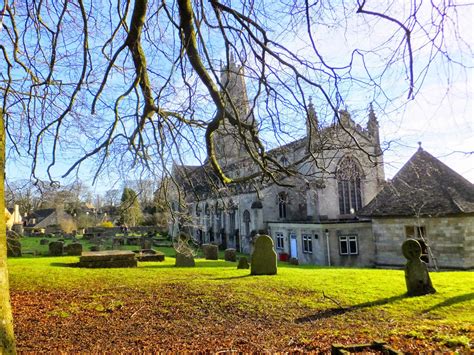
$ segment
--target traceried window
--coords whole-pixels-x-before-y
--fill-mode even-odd
[[[362,174],[358,165],[354,159],[347,157],[340,162],[337,172],[338,193],[340,214],[345,215],[352,214],[361,208],[362,208],[361,181]]]
[[[284,237],[283,233],[279,232],[277,233],[276,234],[276,249],[284,249]]]
[[[358,243],[357,236],[355,235],[351,235],[347,236],[339,236],[339,247],[340,255],[358,255]]]
[[[313,252],[313,248],[312,235],[310,234],[302,234],[303,253],[307,253],[312,254]]]
[[[286,218],[287,216],[287,212],[288,194],[285,192],[280,192],[278,195],[279,214],[279,218]]]
[[[197,205],[196,203],[196,216],[198,216],[198,218],[201,214],[201,208],[198,203]]]

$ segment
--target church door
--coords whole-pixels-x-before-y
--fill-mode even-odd
[[[293,258],[298,258],[298,251],[297,238],[295,233],[291,233],[290,236],[290,257]]]

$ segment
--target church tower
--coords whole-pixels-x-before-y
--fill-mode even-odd
[[[229,65],[221,68],[221,82],[223,86],[221,93],[226,103],[226,110],[234,114],[239,121],[246,124],[256,125],[254,117],[251,113],[246,87],[243,67],[235,63],[233,55],[231,55]],[[248,157],[248,153],[242,138],[239,134],[239,128],[230,124],[229,120],[225,119],[214,136],[218,161],[223,168],[243,158]],[[247,138],[248,136],[247,145],[252,146],[252,141],[248,132],[243,132]]]

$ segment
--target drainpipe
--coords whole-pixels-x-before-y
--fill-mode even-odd
[[[326,229],[325,232],[327,244],[327,250],[328,262],[328,266],[331,266],[330,252],[329,235],[329,231],[330,230]]]

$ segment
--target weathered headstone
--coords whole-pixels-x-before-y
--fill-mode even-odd
[[[190,255],[177,252],[176,253],[176,259],[175,266],[178,267],[193,267],[195,266],[195,262],[194,258],[192,254]]]
[[[277,255],[274,249],[273,239],[267,235],[261,235],[255,240],[254,250],[251,259],[251,275],[273,275],[277,273]]]
[[[249,265],[247,257],[243,256],[239,258],[239,263],[238,261],[237,269],[249,269],[250,266]]]
[[[203,244],[202,247],[203,253],[206,260],[218,260],[218,246],[213,244]]]
[[[408,239],[403,243],[402,248],[403,254],[408,261],[405,266],[405,277],[407,289],[407,295],[412,296],[418,296],[437,292],[436,291],[433,286],[429,275],[427,266],[420,258],[422,254],[422,249],[420,244],[415,239]]]
[[[54,256],[62,256],[64,251],[64,243],[61,241],[54,241],[49,243],[49,255]]]
[[[141,237],[140,240],[140,245],[141,249],[151,249],[153,246],[153,240],[151,238]]]
[[[82,244],[80,243],[72,243],[70,244],[65,246],[64,250],[68,256],[79,256],[82,254],[83,248]]]
[[[235,262],[236,260],[236,249],[230,248],[229,248],[225,250],[224,255],[224,259],[227,261]]]
[[[10,257],[21,257],[22,255],[21,243],[18,239],[14,238],[7,238],[7,256]]]

